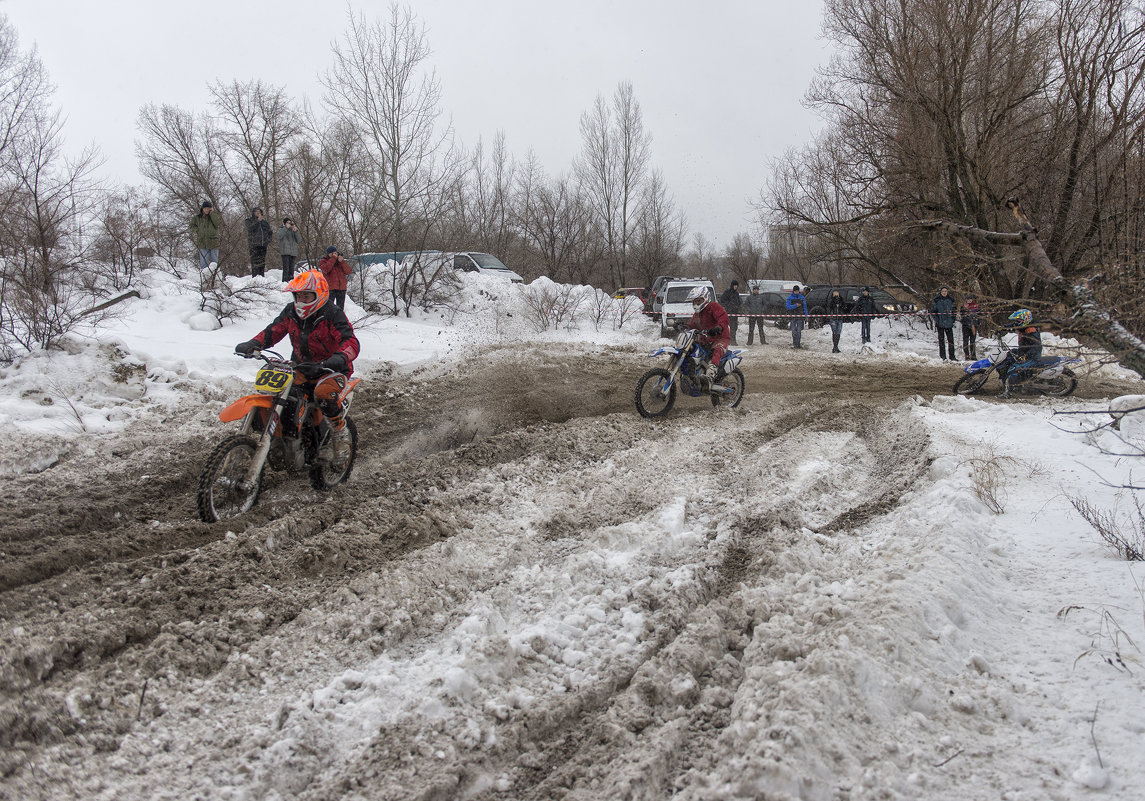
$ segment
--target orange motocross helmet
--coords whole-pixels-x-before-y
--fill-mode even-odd
[[[329,300],[329,291],[328,284],[324,276],[320,271],[311,269],[293,278],[281,291],[295,293],[307,291],[314,292],[316,296],[314,300],[308,303],[301,303],[295,294],[295,310],[300,318],[306,319],[320,309]]]

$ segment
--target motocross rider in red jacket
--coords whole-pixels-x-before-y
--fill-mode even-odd
[[[697,286],[689,292],[688,298],[692,303],[694,311],[685,328],[698,330],[697,341],[702,345],[710,347],[712,352],[711,361],[706,367],[706,375],[712,383],[717,379],[720,365],[731,340],[730,321],[726,310],[716,301],[710,297],[710,290],[703,286]]]
[[[282,289],[295,297],[268,326],[250,340],[237,344],[234,351],[245,356],[273,345],[288,335],[293,349],[292,361],[298,364],[317,364],[335,373],[309,368],[299,371],[308,377],[307,387],[329,424],[332,435],[324,438],[320,445],[319,456],[329,461],[341,462],[350,456],[350,436],[344,417],[348,399],[341,400],[348,376],[352,374],[353,361],[359,353],[359,343],[343,310],[331,301],[326,278],[317,269],[300,273]]]

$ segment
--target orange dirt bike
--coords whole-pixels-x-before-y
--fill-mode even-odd
[[[329,459],[320,457],[320,445],[332,430],[305,384],[307,380],[340,374],[316,364],[294,364],[273,351],[253,351],[247,358],[260,358],[264,363],[255,378],[255,394],[245,395],[227,406],[218,416],[224,422],[241,421],[239,432],[221,441],[210,454],[200,476],[197,500],[199,515],[207,523],[240,515],[252,509],[258,498],[265,467],[294,474],[308,471],[311,485],[317,490],[326,491],[349,479],[357,453],[358,440],[355,424],[347,414],[345,422],[350,434],[350,452],[343,462],[335,464]],[[346,380],[335,399],[348,411],[351,393],[361,379]]]

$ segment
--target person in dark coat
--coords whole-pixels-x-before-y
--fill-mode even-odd
[[[720,296],[719,301],[721,305],[728,314],[730,322],[730,344],[737,345],[736,336],[738,324],[738,314],[741,308],[742,302],[739,292],[739,284],[738,280],[732,280],[728,289]]]
[[[973,294],[968,294],[960,312],[964,359],[971,361],[977,360],[976,349],[976,341],[978,330],[979,307]]]
[[[245,221],[248,238],[248,244],[252,277],[263,276],[265,272],[265,264],[267,247],[273,238],[273,232],[268,223],[264,218],[262,208],[256,207],[252,209],[252,216]]]
[[[759,285],[752,285],[750,293],[743,303],[742,311],[748,315],[749,330],[747,345],[753,345],[754,333],[758,329],[760,344],[766,344],[766,337],[764,332],[762,315],[765,310],[765,297],[759,293]]]
[[[932,302],[929,309],[934,321],[938,337],[940,358],[944,361],[948,359],[947,348],[949,348],[949,359],[954,360],[956,356],[953,334],[953,329],[955,318],[955,301],[950,295],[948,287],[942,286]]]
[[[1036,372],[1042,357],[1043,348],[1040,329],[1033,323],[1032,314],[1028,309],[1020,309],[1010,315],[1005,325],[1006,330],[1016,330],[1018,334],[1018,343],[1016,348],[1008,354],[998,366],[998,372],[1003,381],[1003,390],[999,397],[1010,398],[1011,387],[1025,380]]]
[[[843,323],[843,316],[847,309],[847,304],[842,297],[840,291],[835,288],[828,299],[826,307],[829,325],[832,333],[832,353],[840,353],[839,345]]]
[[[872,298],[868,287],[863,287],[860,295],[856,302],[854,312],[860,316],[861,330],[861,342],[865,344],[871,342],[871,322],[877,314],[878,311],[874,299]]]
[[[794,349],[801,349],[801,334],[807,319],[808,311],[806,299],[800,286],[795,285],[785,302],[785,306],[789,313],[790,327]]]

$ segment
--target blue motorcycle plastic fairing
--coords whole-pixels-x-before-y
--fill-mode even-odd
[[[654,358],[658,356],[666,354],[679,355],[680,351],[679,349],[672,347],[664,347],[658,349],[649,355],[649,358]]]
[[[979,372],[983,370],[988,369],[992,366],[991,360],[987,358],[983,358],[978,360],[971,364],[964,367],[964,372],[971,374]]]

